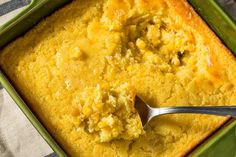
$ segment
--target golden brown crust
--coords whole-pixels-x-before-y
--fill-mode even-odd
[[[232,71],[236,71],[236,59],[235,57],[230,50],[226,48],[220,40],[213,32],[208,26],[194,10],[190,4],[185,0],[177,0],[179,1],[173,0],[168,0],[167,2],[169,6],[172,6],[176,12],[177,13],[183,18],[187,25],[192,27],[197,32],[201,34],[203,38],[205,43],[210,46],[211,53],[215,53],[221,60],[219,61],[222,66],[222,67],[226,67],[232,70]],[[218,125],[207,134],[196,142],[191,143],[188,148],[184,151],[182,152],[180,156],[184,156],[191,152],[195,147],[201,143],[224,124],[229,120],[229,118],[225,118],[225,120],[221,121]],[[235,81],[236,81],[236,74],[231,74],[229,77],[230,80]]]
[[[209,46],[210,50],[211,53],[215,53],[213,54],[219,57],[218,58],[222,59],[217,61],[222,65],[222,67],[226,68],[226,67],[232,71],[236,71],[236,59],[232,52],[224,46],[224,45],[221,41],[215,34],[194,10],[190,4],[185,0],[177,0],[179,1],[173,0],[168,0],[167,2],[170,7],[174,8],[175,12],[183,18],[183,20],[187,25],[192,27],[192,29],[199,33],[202,37],[205,43]],[[231,73],[229,77],[232,81],[236,81],[236,73],[232,74]]]

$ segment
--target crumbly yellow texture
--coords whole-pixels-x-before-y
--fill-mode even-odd
[[[96,92],[107,93],[114,89],[120,91],[119,87],[127,84],[135,89],[138,95],[152,106],[156,107],[184,105],[188,106],[197,105],[228,105],[236,104],[236,62],[234,58],[189,6],[185,0],[93,0],[75,0],[40,23],[27,33],[1,50],[0,59],[0,65],[12,81],[33,110],[50,132],[70,156],[104,156],[140,157],[149,156],[158,157],[181,156],[185,154],[224,122],[227,118],[215,116],[187,114],[189,115],[166,115],[155,118],[147,128],[146,133],[139,137],[140,129],[133,130],[130,137],[138,137],[131,140],[124,138],[130,133],[119,130],[111,131],[103,130],[103,122],[110,128],[116,122],[124,128],[124,121],[128,121],[133,112],[132,106],[124,113],[125,117],[114,118],[114,114],[119,113],[118,109],[112,114],[98,111],[98,124],[92,116],[96,115],[92,108],[99,104],[93,102],[96,98]],[[96,138],[111,142],[98,142]],[[88,111],[83,111],[83,107],[88,107]],[[114,109],[108,102],[109,109]],[[103,104],[107,104],[102,99]],[[120,98],[117,96],[115,101]]]
[[[103,88],[98,85],[95,87],[90,87],[86,88],[79,94],[75,98],[73,103],[70,107],[74,117],[73,121],[76,121],[77,129],[83,129],[88,132],[98,136],[95,140],[102,142],[108,142],[115,139],[122,139],[131,140],[138,137],[144,133],[142,124],[139,116],[134,107],[135,93],[132,88],[127,85],[129,84],[123,84],[115,88],[113,87],[103,87]]]

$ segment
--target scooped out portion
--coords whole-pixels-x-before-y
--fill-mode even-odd
[[[78,119],[78,130],[83,129],[87,132],[95,135],[97,140],[101,142],[108,142],[115,139],[124,139],[131,140],[139,137],[144,132],[140,118],[137,112],[134,107],[135,91],[126,83],[116,87],[107,87],[98,85],[95,87],[91,87],[87,88],[77,95],[77,100],[75,99],[76,106],[73,106],[72,112],[76,112],[79,114],[74,114],[74,118]]]

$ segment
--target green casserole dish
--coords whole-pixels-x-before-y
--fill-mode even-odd
[[[59,0],[55,1],[45,0],[32,0],[31,4],[27,7],[19,14],[4,25],[0,27],[0,48],[2,47],[18,36],[22,34],[39,21],[44,17],[65,4],[71,0]],[[223,42],[232,52],[236,54],[236,24],[223,10],[215,0],[209,0],[205,1],[201,0],[189,0],[190,3],[202,17],[209,25],[216,34],[220,37]],[[218,131],[205,141],[198,147],[189,154],[189,156],[210,156],[219,157],[224,156],[231,157],[235,156],[236,142],[236,121],[232,119],[225,125],[221,127]],[[34,115],[14,88],[0,69],[0,82],[10,95],[22,111],[45,140],[57,154],[59,156],[67,156],[63,150],[56,142],[39,121]]]

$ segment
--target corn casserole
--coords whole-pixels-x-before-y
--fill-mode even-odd
[[[190,106],[231,105],[236,104],[236,62],[234,57],[189,5],[186,0],[80,0],[75,0],[42,21],[24,35],[9,44],[0,51],[0,67],[7,75],[32,110],[55,139],[70,156],[92,157],[98,156],[109,157],[113,156],[126,157],[159,157],[184,156],[192,149],[224,123],[229,118],[209,115],[183,114],[166,115],[158,117],[152,120],[144,131],[139,116],[134,107],[134,98],[136,94],[153,107],[176,106]]]

